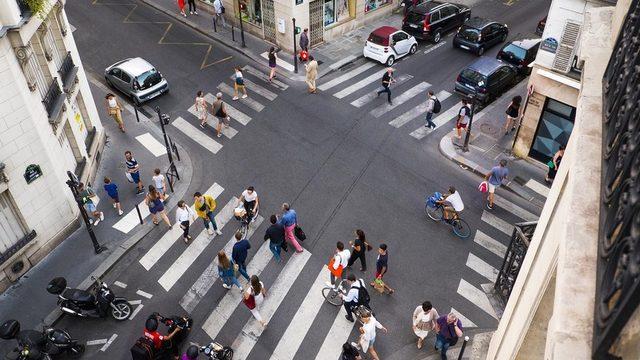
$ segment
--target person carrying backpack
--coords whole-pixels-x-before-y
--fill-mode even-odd
[[[344,301],[345,311],[346,309],[347,315],[344,317],[349,321],[354,322],[353,313],[353,309],[359,305],[363,305],[369,309],[369,305],[370,297],[366,289],[362,280],[357,280],[354,274],[349,274],[347,278],[347,282],[350,287],[349,292],[345,295],[340,294]]]
[[[461,140],[461,134],[462,130],[468,131],[467,126],[470,120],[471,111],[468,105],[468,101],[465,99],[461,99],[462,105],[459,111],[456,122],[457,138]]]
[[[426,122],[425,127],[435,129],[437,125],[432,121],[433,113],[439,113],[441,109],[441,105],[439,100],[435,96],[433,91],[429,90],[427,98],[427,103]]]

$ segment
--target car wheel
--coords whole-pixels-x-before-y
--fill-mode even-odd
[[[389,56],[389,57],[385,63],[388,66],[392,66],[395,61],[395,59],[393,55]]]
[[[478,56],[482,56],[484,53],[484,47],[479,47],[477,53]]]
[[[415,54],[417,51],[417,46],[415,43],[410,49],[410,54]]]
[[[440,31],[436,31],[433,35],[433,43],[437,43],[440,42],[441,38],[441,34]]]

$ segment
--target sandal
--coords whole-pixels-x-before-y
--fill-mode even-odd
[[[157,222],[153,221],[153,224],[157,226],[159,225],[159,222]]]

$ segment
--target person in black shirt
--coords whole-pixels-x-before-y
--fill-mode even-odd
[[[269,247],[273,254],[277,262],[280,263],[281,259],[280,253],[283,248],[286,250],[285,233],[284,226],[278,223],[277,215],[271,215],[270,219],[271,225],[266,231],[264,237],[264,241],[270,240]]]
[[[361,360],[362,358],[359,353],[358,348],[346,341],[343,345],[342,350],[343,348],[341,360]]]
[[[378,96],[382,93],[386,92],[387,93],[388,101],[389,104],[392,104],[391,97],[391,95],[390,84],[396,81],[393,78],[393,68],[389,67],[388,66],[387,70],[383,76],[382,81],[382,83],[383,89],[377,91],[377,96]]]
[[[357,229],[355,233],[357,237],[354,241],[350,241],[352,248],[351,256],[350,256],[347,267],[351,267],[359,257],[361,264],[360,271],[366,271],[366,262],[365,253],[368,246],[370,246],[366,241],[365,235],[362,229]]]

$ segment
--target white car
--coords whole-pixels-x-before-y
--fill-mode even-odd
[[[417,40],[411,35],[403,31],[390,26],[384,26],[372,31],[366,42],[363,52],[364,57],[375,60],[390,67],[396,60],[408,54],[414,54],[417,50]]]

